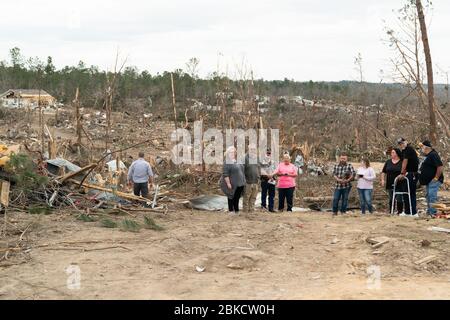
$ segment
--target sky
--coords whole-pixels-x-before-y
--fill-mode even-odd
[[[239,77],[239,71],[252,69],[254,77],[270,80],[287,78],[299,81],[325,81],[356,80],[358,76],[354,66],[354,57],[360,52],[363,58],[364,80],[373,82],[388,81],[391,68],[389,60],[393,53],[382,39],[386,39],[383,29],[386,24],[392,25],[395,15],[392,11],[401,7],[405,0],[219,0],[87,0],[69,1],[53,0],[16,0],[2,2],[0,13],[0,60],[8,60],[9,49],[18,46],[25,57],[36,56],[44,60],[50,55],[58,68],[68,65],[76,65],[81,59],[88,65],[96,65],[103,69],[112,70],[118,49],[120,60],[126,59],[126,66],[136,66],[140,70],[147,70],[153,74],[178,68],[186,69],[186,62],[193,57],[200,59],[199,76],[204,77],[217,70],[234,78]],[[450,17],[450,0],[433,0],[433,10],[430,14],[429,36],[434,63],[442,70],[437,69],[436,82],[444,82],[444,72],[450,71],[450,43],[448,34]]]

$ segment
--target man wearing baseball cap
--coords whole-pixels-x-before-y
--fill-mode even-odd
[[[440,157],[438,153],[434,150],[430,141],[426,140],[421,143],[421,148],[425,158],[421,165],[420,170],[419,180],[420,184],[426,186],[427,214],[433,216],[437,213],[436,209],[432,207],[432,204],[436,203],[438,199],[438,191],[444,180],[443,173],[443,164]]]
[[[402,179],[406,177],[409,185],[411,204],[411,208],[407,194],[404,195],[405,213],[400,214],[400,216],[405,216],[418,217],[417,213],[416,198],[417,181],[418,177],[418,171],[419,161],[418,156],[414,148],[409,144],[407,140],[403,138],[399,138],[397,141],[398,146],[402,152],[402,159],[403,157],[401,173],[398,177]]]

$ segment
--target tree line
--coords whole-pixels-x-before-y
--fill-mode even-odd
[[[191,99],[196,99],[206,104],[214,105],[218,103],[218,92],[233,93],[233,98],[245,100],[254,95],[274,97],[285,96],[301,96],[309,100],[317,99],[332,100],[336,102],[367,105],[378,104],[393,104],[400,100],[407,91],[402,84],[378,83],[366,83],[364,95],[361,94],[359,81],[321,82],[308,81],[302,82],[289,79],[277,80],[251,79],[247,76],[242,79],[232,79],[223,73],[211,72],[207,78],[199,78],[194,67],[200,62],[194,57],[186,65],[184,70],[180,68],[172,72],[175,84],[175,93],[177,104],[187,106],[192,103]],[[81,104],[86,107],[103,108],[108,84],[107,78],[111,75],[111,71],[101,70],[98,66],[88,65],[81,60],[76,66],[66,66],[60,69],[56,68],[51,55],[44,61],[36,57],[25,58],[22,54],[20,48],[15,47],[9,50],[9,59],[0,61],[0,92],[15,88],[28,89],[41,89],[46,91],[63,103],[68,104],[74,99],[76,89],[79,88]],[[170,107],[172,94],[170,72],[166,71],[161,73],[151,74],[146,70],[141,70],[133,66],[126,66],[118,75],[114,96],[113,110],[122,110],[137,105],[144,109],[152,105],[160,107]],[[437,86],[437,96],[444,96],[444,87]],[[414,103],[414,98],[402,100],[402,103]]]

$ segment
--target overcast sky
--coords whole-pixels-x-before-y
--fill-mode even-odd
[[[380,68],[388,74],[391,52],[381,40],[384,36],[382,19],[391,21],[394,16],[392,10],[400,8],[404,0],[229,0],[141,0],[86,0],[70,1],[52,0],[15,0],[2,2],[0,13],[0,59],[8,59],[8,50],[15,46],[20,47],[24,56],[38,56],[44,59],[51,54],[57,67],[77,64],[79,60],[98,66],[103,69],[111,69],[117,47],[122,57],[128,57],[127,65],[135,65],[141,70],[146,69],[153,73],[180,68],[185,69],[185,64],[192,56],[200,59],[199,72],[202,77],[218,68],[223,72],[228,71],[229,76],[234,77],[243,58],[253,70],[256,78],[272,79],[319,80],[352,80],[357,78],[353,63],[357,53],[362,52],[366,81],[380,81]],[[430,39],[434,62],[446,71],[450,69],[450,43],[448,34],[450,17],[450,0],[434,0],[430,29]],[[444,82],[444,77],[437,76],[437,81]]]

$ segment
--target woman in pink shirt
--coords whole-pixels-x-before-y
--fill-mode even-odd
[[[298,169],[290,162],[290,155],[286,153],[283,157],[283,161],[278,166],[274,174],[278,176],[278,181],[277,186],[279,193],[279,203],[278,210],[283,212],[285,199],[287,200],[287,211],[292,213],[293,202],[293,198],[296,184],[295,179],[297,176]]]

